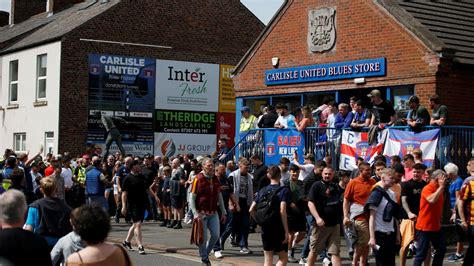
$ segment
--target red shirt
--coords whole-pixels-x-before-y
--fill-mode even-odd
[[[416,224],[416,229],[422,231],[439,231],[441,227],[441,223],[443,207],[444,197],[443,192],[439,197],[437,202],[431,204],[425,199],[434,193],[439,187],[438,183],[431,182],[424,187],[421,194],[419,215]]]

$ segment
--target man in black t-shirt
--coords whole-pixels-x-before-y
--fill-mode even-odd
[[[316,222],[312,230],[311,244],[311,250],[308,259],[308,265],[314,265],[317,257],[323,250],[327,249],[333,265],[340,265],[340,226],[342,214],[342,209],[340,199],[341,195],[337,184],[333,182],[334,176],[334,171],[331,166],[327,166],[323,169],[322,176],[322,180],[315,183],[312,186],[308,196],[308,207]]]
[[[124,216],[128,214],[131,218],[133,223],[129,230],[125,241],[122,243],[125,248],[132,249],[130,241],[134,235],[138,246],[139,254],[146,254],[142,242],[142,238],[141,225],[144,218],[145,206],[147,198],[147,193],[158,201],[157,197],[146,184],[144,176],[140,173],[141,169],[140,161],[136,160],[131,162],[131,172],[124,179],[122,187],[122,213]]]
[[[374,117],[374,121],[373,123],[374,125],[383,124],[387,124],[387,126],[391,126],[395,121],[395,111],[392,105],[381,98],[381,94],[379,90],[372,90],[370,94],[366,95],[371,99],[372,105],[372,113]]]
[[[422,178],[425,169],[424,164],[418,163],[413,166],[413,177],[412,179],[402,183],[401,200],[403,211],[404,219],[407,220],[407,219],[412,221],[412,223],[416,223],[419,211],[421,195],[422,189],[428,184]],[[400,251],[400,259],[401,263],[405,263],[408,254],[409,258],[413,255],[414,245],[412,242],[408,251],[407,246],[402,247]],[[407,236],[405,231],[401,229],[401,239],[410,238],[415,239],[416,234],[410,237]],[[411,221],[402,221],[402,224],[406,223]],[[404,228],[404,225],[399,228]]]
[[[145,154],[142,167],[141,173],[143,174],[145,178],[146,186],[149,187],[154,183],[155,178],[158,174],[158,169],[154,163],[153,165],[153,156],[150,154]],[[148,201],[146,205],[146,209],[148,213],[146,220],[152,220],[157,221],[158,217],[157,207],[157,203],[154,198],[155,197],[149,196]]]
[[[250,158],[250,159],[253,166],[253,172],[252,174],[254,178],[253,183],[254,181],[254,192],[257,192],[264,187],[265,187],[270,184],[270,180],[267,176],[267,171],[268,167],[264,165],[259,155],[255,154]]]
[[[25,221],[24,219],[27,208],[25,196],[18,190],[12,189],[0,195],[0,223],[3,227],[0,230],[0,258],[7,260],[13,265],[52,265],[48,244],[45,239],[39,235],[29,231],[22,229]],[[4,265],[4,261],[0,261],[0,265]]]

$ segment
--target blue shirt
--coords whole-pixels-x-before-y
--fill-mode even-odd
[[[37,208],[29,207],[28,212],[27,219],[25,223],[25,225],[30,225],[33,229],[33,233],[38,233],[38,230],[40,222],[39,212]],[[53,246],[58,242],[59,238],[50,237],[48,236],[44,236],[49,246]]]
[[[453,208],[455,207],[456,199],[456,191],[460,191],[463,183],[463,179],[462,178],[458,176],[454,182],[452,182],[449,188],[450,198],[451,207]]]
[[[350,125],[354,117],[354,115],[352,112],[348,112],[348,113],[345,118],[339,113],[336,115],[335,124],[335,128],[339,129],[346,128],[350,127]]]

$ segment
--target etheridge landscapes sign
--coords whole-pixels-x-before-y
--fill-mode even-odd
[[[333,80],[346,79],[362,77],[386,76],[386,58],[376,58],[374,59],[369,59],[325,64],[295,67],[291,68],[269,70],[265,71],[265,85],[276,85],[324,81]]]

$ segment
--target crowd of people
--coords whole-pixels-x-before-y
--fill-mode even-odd
[[[308,127],[325,127],[338,129],[351,128],[358,131],[362,128],[375,126],[382,128],[393,126],[409,126],[412,130],[417,131],[421,130],[421,127],[429,125],[434,126],[442,126],[447,124],[448,120],[448,110],[446,106],[441,104],[439,95],[433,95],[429,97],[429,106],[432,111],[431,116],[425,107],[420,103],[420,99],[416,96],[411,96],[408,100],[408,112],[397,113],[392,104],[383,99],[380,91],[376,89],[370,92],[367,96],[370,100],[370,104],[364,100],[355,96],[351,97],[349,103],[338,103],[333,99],[329,97],[325,98],[322,105],[315,108],[308,106],[298,107],[291,111],[285,103],[280,103],[275,106],[271,105],[262,106],[261,113],[254,115],[250,107],[245,106],[240,109],[242,115],[240,123],[240,132],[245,132],[257,128],[277,128],[282,129],[291,128],[295,128],[300,131],[304,131]]]
[[[216,259],[222,258],[227,240],[243,254],[250,254],[248,236],[260,229],[266,265],[273,265],[273,255],[280,257],[276,265],[285,265],[289,262],[312,265],[319,260],[336,266],[341,264],[341,234],[346,243],[353,265],[366,265],[371,250],[378,265],[395,265],[395,256],[399,249],[401,265],[406,265],[406,258],[414,257],[414,266],[433,259],[433,265],[442,265],[447,248],[441,225],[445,201],[450,203],[450,220],[454,225],[457,238],[456,252],[448,257],[449,261],[458,262],[464,260],[464,265],[472,265],[474,251],[464,251],[463,243],[468,239],[470,250],[474,236],[474,158],[466,165],[471,177],[464,179],[458,175],[459,167],[450,162],[441,169],[427,168],[423,163],[421,150],[415,150],[410,154],[388,158],[377,155],[372,166],[357,157],[357,168],[351,172],[334,169],[330,156],[317,161],[312,153],[305,154],[302,164],[295,152],[293,162],[283,156],[278,165],[265,165],[259,155],[254,154],[247,159],[230,160],[225,139],[220,139],[217,151],[208,156],[178,155],[171,158],[151,155],[139,156],[124,156],[120,153],[101,157],[102,151],[99,147],[87,149],[83,155],[74,157],[67,153],[55,156],[49,154],[43,159],[41,151],[34,155],[6,150],[0,165],[0,261],[6,265],[58,265],[63,262],[72,265],[131,265],[126,250],[131,250],[134,238],[139,254],[145,254],[142,233],[143,220],[151,220],[170,230],[181,230],[184,224],[193,224],[193,241],[197,246],[203,264],[210,265],[209,253],[213,252]],[[365,108],[361,99],[351,98],[350,104],[328,102],[315,110],[305,106],[300,109],[302,115],[292,116],[285,105],[277,105],[278,116],[272,106],[267,106],[264,114],[258,118],[250,114],[249,107],[242,108],[241,132],[257,127],[296,128],[301,131],[317,122],[335,128],[357,128],[377,125],[382,127],[404,123],[415,129],[425,125],[444,125],[447,121],[447,111],[436,96],[429,98],[433,113],[430,117],[415,95],[408,100],[411,111],[406,118],[397,118],[392,107],[382,99],[379,91],[373,90],[369,95],[373,105],[372,109]],[[111,228],[111,220],[116,223],[123,221],[131,225],[120,246],[104,243]],[[301,252],[299,256],[294,253],[300,248]]]
[[[446,251],[446,245],[441,224],[444,202],[450,202],[450,220],[455,224],[457,239],[456,252],[448,257],[449,261],[458,262],[464,260],[464,265],[472,265],[472,251],[463,252],[463,243],[468,239],[472,247],[474,219],[472,214],[474,193],[474,176],[464,180],[458,175],[459,168],[450,162],[443,169],[428,169],[423,163],[420,149],[401,158],[397,156],[387,159],[383,156],[378,156],[372,166],[362,160],[357,160],[358,167],[351,172],[335,170],[331,166],[331,156],[317,162],[312,154],[305,155],[303,164],[299,162],[297,153],[293,161],[282,158],[278,166],[266,166],[256,154],[249,159],[240,158],[237,163],[220,161],[220,156],[194,156],[190,154],[168,158],[148,154],[143,157],[123,157],[119,152],[102,159],[97,153],[101,150],[89,151],[82,156],[73,158],[67,153],[60,156],[47,156],[44,160],[39,154],[32,157],[7,150],[0,165],[2,177],[2,193],[0,200],[0,256],[16,265],[33,259],[42,266],[67,262],[72,265],[91,263],[121,263],[129,260],[124,249],[132,249],[131,241],[134,237],[140,254],[145,254],[142,236],[142,224],[144,220],[161,221],[159,225],[175,231],[183,228],[182,222],[189,224],[199,220],[205,233],[198,245],[202,262],[209,265],[211,250],[216,258],[222,258],[227,239],[244,254],[250,254],[248,235],[260,227],[266,265],[271,265],[274,253],[279,255],[278,266],[291,262],[312,265],[320,259],[333,265],[341,265],[341,235],[343,235],[354,265],[366,265],[371,249],[378,265],[395,265],[395,252],[400,249],[400,265],[405,265],[407,258],[414,257],[414,264],[419,265],[433,258],[433,265],[441,265]],[[110,213],[117,224],[123,219],[131,225],[121,247],[104,243],[110,228]],[[273,201],[276,209],[262,221],[261,205]],[[468,173],[474,175],[474,159],[467,164]],[[23,256],[25,250],[41,255]],[[301,245],[301,253],[298,257],[294,252]],[[16,243],[18,249],[6,243]],[[50,256],[44,256],[43,252],[50,252]]]

